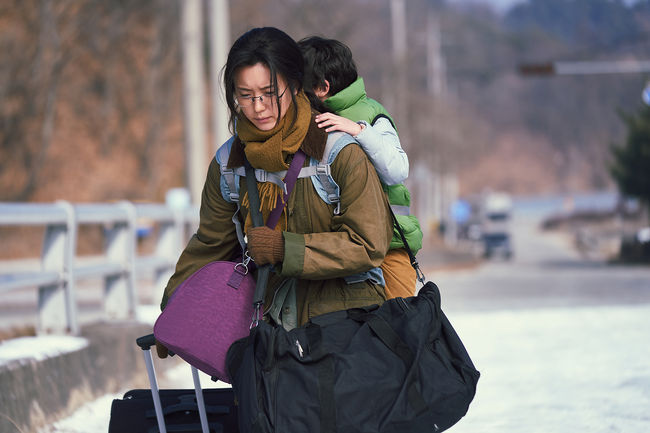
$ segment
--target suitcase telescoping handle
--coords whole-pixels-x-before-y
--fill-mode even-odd
[[[155,345],[155,339],[154,334],[149,334],[136,339],[136,343],[143,351],[146,366],[157,420],[159,431],[161,433],[167,433],[159,391],[151,351],[151,347]],[[197,368],[191,366],[197,404],[202,430],[203,433],[209,433],[209,429],[204,400],[199,377]]]
[[[153,359],[151,353],[151,347],[155,345],[155,339],[153,334],[137,337],[136,342],[143,351],[145,363],[149,379],[150,385],[159,431],[161,433],[167,433],[164,418],[159,392],[158,386],[153,363]]]

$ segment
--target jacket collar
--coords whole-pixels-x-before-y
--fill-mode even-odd
[[[300,147],[307,156],[320,161],[322,159],[326,144],[328,134],[322,129],[317,126],[314,118],[318,113],[312,110],[312,118],[306,135]],[[237,135],[232,144],[227,166],[229,168],[233,168],[243,166],[245,160],[244,145]]]
[[[358,77],[354,82],[344,89],[333,95],[325,100],[324,104],[335,113],[339,113],[340,111],[345,110],[355,105],[367,97],[364,82],[362,77]]]

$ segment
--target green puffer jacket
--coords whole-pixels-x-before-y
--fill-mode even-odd
[[[372,125],[378,117],[387,117],[394,126],[392,118],[381,104],[375,100],[367,97],[363,80],[360,76],[356,81],[346,88],[325,100],[326,106],[341,116],[357,122],[363,120]],[[422,248],[423,234],[418,219],[408,211],[410,207],[410,194],[406,186],[402,184],[389,186],[384,184],[383,188],[387,195],[399,223],[404,233],[410,248],[414,254]],[[394,234],[390,245],[391,249],[405,247],[398,231],[394,228]]]
[[[285,240],[284,261],[275,267],[271,274],[264,306],[278,305],[277,299],[273,300],[276,289],[292,285],[291,295],[296,299],[278,304],[285,308],[295,308],[296,311],[286,311],[286,317],[295,317],[298,323],[288,323],[289,327],[302,325],[313,316],[333,311],[373,304],[381,304],[385,299],[384,287],[369,280],[348,285],[342,277],[366,271],[381,264],[389,247],[391,235],[388,202],[373,167],[360,147],[355,145],[346,145],[331,165],[332,176],[340,187],[341,213],[334,216],[334,206],[326,203],[319,197],[310,178],[298,179],[287,204],[288,226],[283,235]],[[213,157],[203,190],[200,211],[200,223],[197,233],[192,237],[178,261],[175,272],[165,289],[161,307],[164,308],[173,291],[194,272],[209,262],[217,260],[231,260],[241,252],[234,225],[231,219],[236,210],[236,204],[228,202],[223,198],[220,189],[220,166]],[[313,121],[301,148],[308,156],[321,159],[328,136]],[[243,165],[243,144],[235,138],[228,162],[229,168]],[[240,198],[247,192],[246,179],[240,179]],[[241,221],[245,221],[247,209],[241,208]]]

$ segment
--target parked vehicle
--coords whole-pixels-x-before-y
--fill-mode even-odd
[[[480,208],[481,222],[481,237],[483,245],[483,257],[488,258],[500,255],[509,260],[513,255],[510,228],[510,222],[512,214],[512,201],[509,195],[502,193],[489,193],[483,197]]]

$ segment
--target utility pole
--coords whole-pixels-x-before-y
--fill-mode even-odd
[[[203,68],[203,32],[201,6],[202,0],[182,0],[181,5],[181,21],[183,64],[184,101],[184,117],[186,152],[186,184],[190,193],[192,204],[196,205],[200,203],[202,188],[207,166],[205,145],[206,133],[204,85]]]
[[[400,139],[403,148],[407,151],[410,140],[410,130],[408,122],[408,108],[407,104],[408,96],[407,40],[406,25],[406,9],[405,0],[390,0],[391,21],[392,29],[392,46],[393,74],[394,80],[392,92],[394,94],[395,108],[394,116],[398,124]]]
[[[459,183],[453,162],[448,160],[448,146],[453,146],[453,140],[459,132],[456,122],[445,122],[442,126],[443,119],[449,119],[450,112],[444,109],[445,102],[448,102],[447,95],[446,63],[442,51],[442,40],[439,22],[432,7],[429,7],[427,21],[427,88],[433,113],[433,128],[445,128],[446,134],[435,134],[436,137],[446,137],[436,147],[433,154],[434,166],[434,182],[432,190],[433,200],[432,218],[439,224],[445,222],[445,233],[444,240],[449,245],[455,245],[457,240],[457,227],[451,211],[452,207],[458,198],[459,188]]]
[[[432,8],[429,8],[428,12],[427,25],[427,88],[429,93],[434,99],[434,103],[445,97],[446,89],[446,64],[442,52],[442,45],[440,27],[439,22]]]
[[[214,151],[223,143],[228,139],[230,135],[228,131],[228,112],[224,97],[224,94],[220,78],[220,73],[226,62],[230,42],[229,9],[228,0],[209,0],[210,25],[211,72],[212,91],[211,98],[213,102],[212,109],[213,147]]]
[[[430,100],[433,115],[431,121],[432,132],[431,136],[440,136],[433,133],[440,126],[436,123],[441,119],[442,108],[441,103],[444,98],[446,83],[442,56],[439,24],[434,11],[430,5],[428,10],[426,34],[427,50],[427,89]],[[445,143],[438,143],[434,150],[433,157],[433,175],[435,179],[432,186],[433,205],[431,210],[432,214],[430,217],[437,223],[441,222],[445,213],[443,206],[443,192],[442,183],[443,177],[440,172],[441,162],[440,148]]]

